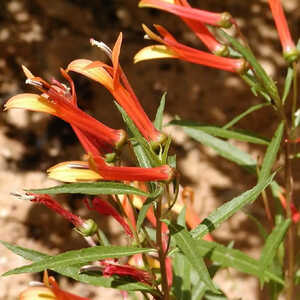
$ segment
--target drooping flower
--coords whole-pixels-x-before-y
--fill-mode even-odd
[[[20,294],[19,299],[20,300],[43,300],[47,299],[52,300],[90,300],[89,298],[81,297],[68,292],[64,291],[60,289],[53,276],[48,278],[48,275],[46,271],[44,273],[44,282],[37,286],[30,287],[28,288]]]
[[[231,72],[242,73],[246,71],[248,67],[248,65],[244,59],[236,59],[217,56],[200,50],[189,47],[180,43],[163,27],[159,25],[153,25],[160,34],[156,34],[143,24],[143,28],[148,36],[154,40],[159,42],[164,45],[154,45],[146,47],[142,49],[135,55],[134,60],[135,63],[145,60],[153,59],[168,58],[175,58],[198,64],[223,70]]]
[[[78,216],[72,213],[66,209],[52,197],[50,195],[46,194],[27,193],[23,194],[13,193],[13,195],[21,199],[27,200],[44,205],[68,221],[73,224],[77,231],[78,232],[85,236],[90,236],[94,234],[97,230],[97,225],[92,219],[84,220]]]
[[[152,281],[151,275],[147,272],[130,265],[123,265],[118,263],[105,261],[101,261],[101,265],[103,266],[103,270],[102,272],[103,276],[105,276],[109,277],[113,275],[123,276],[127,276],[131,277],[137,281],[148,284],[150,285]]]
[[[112,51],[105,45],[105,50],[110,55],[112,62],[112,67],[99,61],[93,61],[85,59],[80,59],[72,61],[67,68],[68,71],[73,71],[81,74],[103,85],[112,94],[114,98],[122,107],[133,121],[139,130],[146,139],[153,144],[154,148],[165,140],[166,136],[155,128],[153,124],[149,119],[142,107],[119,63],[119,57],[122,40],[122,34],[120,33]],[[94,44],[100,43],[93,40]],[[101,48],[103,48],[103,42]]]
[[[126,133],[122,130],[111,129],[98,121],[78,108],[76,95],[73,81],[64,70],[61,69],[62,74],[69,82],[71,87],[71,91],[64,85],[55,80],[50,84],[41,78],[33,76],[29,70],[23,67],[25,74],[28,78],[26,82],[33,85],[43,92],[43,95],[33,94],[20,94],[13,97],[8,100],[5,105],[5,110],[16,108],[20,108],[52,114],[62,119],[71,125],[86,151],[95,155],[99,155],[104,149],[104,152],[111,151],[114,147],[118,148],[123,144],[126,139]]]
[[[292,39],[291,34],[289,30],[286,18],[280,0],[268,0],[269,4],[277,30],[281,43],[283,51],[283,54],[285,58],[288,62],[292,62],[296,60],[300,57],[300,53],[298,49],[297,49],[293,40]]]
[[[114,206],[107,201],[98,197],[95,197],[92,201],[92,206],[90,206],[87,200],[85,202],[87,206],[90,210],[94,210],[98,212],[101,215],[112,216],[123,228],[126,234],[130,236],[130,237],[134,237],[132,231],[130,227],[123,216],[122,216]]]
[[[197,20],[189,18],[179,14],[180,17],[186,24],[195,34],[206,46],[211,52],[217,55],[222,56],[227,56],[228,52],[227,46],[224,45],[217,41],[213,34],[209,31],[205,24],[202,20]],[[166,2],[177,7],[180,6],[187,9],[192,10],[190,4],[185,0],[160,0],[161,4],[160,6],[156,5],[152,6],[150,5],[149,1],[141,1],[140,4],[141,7],[148,6],[169,11],[174,13],[174,9],[173,11],[168,10],[165,6]]]
[[[171,167],[167,165],[151,168],[112,166],[108,165],[101,156],[90,157],[89,162],[79,161],[71,161],[60,163],[47,170],[49,177],[64,182],[73,182],[96,181],[103,180],[110,181],[108,180],[117,181],[170,181],[174,175],[174,171]]]
[[[179,16],[185,18],[195,21],[200,21],[206,24],[214,26],[222,27],[226,28],[231,27],[232,23],[231,21],[232,19],[231,15],[227,12],[221,13],[215,13],[198,9],[193,8],[187,5],[181,5],[188,2],[175,0],[174,1],[166,0],[141,0],[139,3],[139,7],[149,7],[156,8],[167,11],[174,14]]]

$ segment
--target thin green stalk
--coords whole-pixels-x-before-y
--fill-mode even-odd
[[[161,281],[163,297],[163,300],[169,300],[169,289],[167,280],[167,276],[165,260],[166,254],[165,256],[165,251],[163,246],[162,233],[162,224],[161,220],[162,208],[162,198],[161,198],[157,200],[157,205],[155,213],[156,215],[156,223],[157,221],[156,230],[156,241],[158,249],[159,258],[161,275]]]

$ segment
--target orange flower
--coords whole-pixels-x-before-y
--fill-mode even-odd
[[[111,53],[108,47],[102,43],[102,46],[111,58],[112,62],[112,67],[99,61],[94,61],[83,59],[74,60],[68,65],[67,70],[76,72],[96,81],[108,89],[115,99],[122,107],[133,121],[144,137],[156,147],[166,139],[165,135],[157,130],[147,116],[142,107],[127,79],[125,74],[119,64],[119,57],[122,40],[122,35],[121,32],[118,38]],[[94,44],[100,43],[93,40]]]
[[[48,279],[48,275],[46,271],[44,273],[44,284],[42,284],[38,286],[30,287],[28,288],[20,294],[19,299],[20,300],[43,300],[47,299],[52,300],[91,300],[88,298],[86,298],[75,295],[65,291],[61,290],[55,280],[54,277],[49,277]]]
[[[187,2],[186,1],[174,0],[142,0],[138,3],[140,7],[149,7],[156,8],[170,12],[181,17],[196,21],[200,21],[204,23],[209,25],[227,28],[231,26],[232,22],[231,23],[232,18],[230,14],[226,12],[222,13],[215,13],[193,8],[188,5],[181,5]]]
[[[158,25],[153,25],[159,33],[159,35],[156,34],[144,25],[143,24],[143,28],[148,36],[153,39],[163,44],[164,45],[155,45],[146,47],[141,50],[135,55],[134,60],[135,62],[139,62],[145,60],[163,58],[175,58],[198,64],[207,66],[232,72],[242,73],[247,70],[248,66],[244,59],[236,59],[221,57],[192,48],[184,45],[180,43],[163,27]]]
[[[223,56],[227,56],[228,50],[226,46],[217,41],[213,34],[209,31],[205,24],[205,22],[201,20],[188,18],[181,14],[177,13],[180,17],[186,24],[195,34],[206,46],[211,52],[217,55]],[[171,5],[176,6],[177,10],[179,5],[187,10],[193,10],[189,4],[186,0],[160,0],[161,4],[160,6],[154,5],[150,6],[155,8],[169,11],[176,14],[174,9],[171,11],[167,9],[166,4],[167,2],[172,7]],[[139,6],[143,7],[146,6],[147,8],[150,4],[149,1],[141,1]]]
[[[284,13],[280,0],[268,0],[272,13],[279,36],[281,43],[283,51],[283,54],[285,58],[288,62],[292,62],[298,59],[300,55],[300,53],[297,49],[292,39]]]
[[[27,68],[23,67],[23,69],[27,77],[27,82],[35,86],[44,93],[42,95],[34,94],[20,94],[13,97],[8,100],[5,105],[5,109],[20,108],[26,109],[34,111],[45,112],[57,116],[70,124],[74,130],[86,151],[98,156],[100,148],[103,152],[111,151],[113,147],[119,148],[124,142],[126,138],[126,133],[122,130],[117,130],[109,128],[84,112],[77,107],[77,102],[74,85],[72,80],[65,71],[61,69],[62,75],[70,82],[71,91],[64,85],[55,80],[51,84],[38,77],[33,76]]]

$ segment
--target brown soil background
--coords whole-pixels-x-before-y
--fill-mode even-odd
[[[179,61],[153,61],[133,65],[132,60],[135,53],[150,42],[144,40],[140,23],[165,25],[180,41],[202,48],[201,44],[179,19],[169,14],[153,10],[137,8],[137,1],[113,0],[47,0],[1,0],[0,5],[0,100],[2,104],[13,95],[25,91],[30,92],[30,87],[26,86],[20,65],[24,64],[35,74],[50,80],[53,76],[60,80],[59,67],[64,67],[75,58],[106,59],[98,49],[89,45],[89,38],[93,37],[112,46],[119,32],[123,31],[124,39],[121,55],[121,63],[147,113],[153,118],[163,92],[168,91],[165,121],[178,114],[181,118],[207,123],[222,125],[252,105],[264,101],[253,96],[237,76],[220,71]],[[26,247],[53,254],[86,246],[84,242],[72,231],[70,225],[43,207],[13,199],[8,193],[26,188],[48,187],[56,183],[46,178],[45,170],[56,163],[71,159],[79,159],[82,154],[82,150],[69,126],[62,121],[52,117],[20,110],[1,113],[0,141],[0,239]],[[177,155],[183,184],[195,188],[196,198],[195,209],[202,218],[214,209],[255,184],[255,178],[231,163],[217,156],[212,150],[194,143],[176,128],[166,128],[174,138],[173,150]],[[229,11],[237,20],[260,61],[281,86],[285,70],[280,47],[268,6],[266,1],[209,0],[205,1],[191,1],[194,6],[213,11]],[[78,97],[82,108],[106,124],[114,128],[123,127],[121,119],[113,105],[111,95],[103,88],[79,76],[72,76],[76,81]],[[225,244],[233,240],[236,247],[258,259],[262,242],[254,224],[241,211],[213,233],[216,240]],[[223,289],[230,299],[267,299],[264,290],[260,291],[258,280],[230,269],[221,271],[216,277],[216,281]],[[276,116],[269,107],[240,121],[239,127],[270,137],[276,126]],[[41,280],[41,274],[12,276],[0,279],[0,299],[13,300],[25,288],[30,280]],[[57,276],[61,286],[79,295],[93,299],[119,299],[119,292],[91,287]],[[293,37],[300,37],[300,6],[298,0],[283,0]],[[27,262],[0,246],[0,273],[21,265]],[[110,220],[101,218],[101,226],[117,241],[122,234],[118,226]],[[64,204],[83,216],[88,214],[79,201],[61,198]],[[265,216],[259,199],[248,211],[264,222]],[[249,151],[256,159],[264,148],[231,141],[240,147]],[[299,168],[294,164],[296,179],[295,189],[299,192]]]

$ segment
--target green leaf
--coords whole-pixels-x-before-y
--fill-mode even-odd
[[[273,175],[267,178],[263,178],[258,182],[256,186],[237,197],[219,207],[218,209],[214,211],[206,218],[205,218],[201,224],[191,231],[192,236],[196,239],[200,239],[206,234],[216,229],[217,227],[243,207],[248,204],[253,203],[260,194],[272,181],[275,175],[275,172]]]
[[[149,144],[141,134],[138,129],[121,106],[117,103],[115,101],[115,104],[120,112],[124,121],[133,137],[135,141],[139,143],[143,150],[145,155],[146,155],[151,164],[151,167],[155,167],[160,165],[160,161],[159,159]]]
[[[150,194],[126,184],[114,182],[110,182],[104,181],[105,182],[83,183],[65,184],[48,188],[42,189],[36,189],[26,190],[29,192],[40,194],[54,194],[71,193],[91,195],[107,194],[111,195],[112,194],[133,194],[143,196],[150,196]]]
[[[176,300],[190,300],[191,298],[191,265],[186,257],[180,253],[176,253],[172,261],[174,276],[173,281],[174,295],[176,295]]]
[[[223,30],[221,28],[218,32],[220,33],[222,37],[228,40],[237,51],[241,53],[246,60],[250,63],[256,75],[259,79],[264,87],[266,91],[273,99],[273,100],[278,101],[279,97],[278,92],[276,85],[273,80],[269,77],[263,68],[256,59],[252,52],[249,48],[245,47],[236,39],[232,37]]]
[[[285,123],[281,122],[278,127],[266,151],[260,172],[259,173],[259,180],[269,177],[272,168],[276,159],[277,155],[281,142],[283,134],[284,128],[284,124]]]
[[[264,103],[260,104],[252,106],[248,109],[239,115],[237,116],[221,128],[225,129],[228,129],[233,126],[237,123],[242,119],[251,113],[258,110],[262,108],[271,105],[268,103]]]
[[[284,89],[282,99],[282,103],[284,104],[289,94],[293,80],[293,69],[292,67],[288,67],[287,75],[286,76],[284,85]]]
[[[201,252],[198,248],[197,242],[193,239],[188,231],[183,227],[176,224],[168,224],[172,237],[175,239],[177,247],[181,250],[188,260],[192,266],[197,272],[200,278],[204,283],[206,285],[207,289],[212,291],[218,293],[218,291],[214,285],[210,277],[209,273],[202,257]]]
[[[162,96],[161,99],[160,104],[157,111],[154,123],[155,128],[160,131],[162,130],[163,124],[163,115],[165,107],[166,97],[166,93],[167,95],[166,91]]]
[[[197,130],[202,131],[213,136],[215,136],[228,139],[230,138],[238,140],[252,143],[257,144],[267,145],[269,144],[268,140],[247,132],[228,130],[220,127],[207,125],[201,125],[197,123],[189,121],[175,120],[174,120],[169,123],[172,125],[177,125],[179,126],[191,128]]]
[[[300,109],[297,109],[295,113],[294,114],[294,124],[293,124],[295,128],[299,126],[300,122]]]
[[[258,219],[252,215],[248,213],[245,214],[247,215],[249,219],[253,221],[257,227],[259,233],[263,238],[265,240],[267,238],[268,234],[264,227]]]
[[[199,142],[206,146],[213,148],[219,155],[235,163],[244,167],[248,170],[252,172],[256,172],[256,162],[248,153],[244,152],[231,144],[222,140],[212,136],[196,128],[190,127],[191,126],[180,125],[187,134],[194,139]]]
[[[283,222],[276,225],[272,232],[268,237],[262,251],[259,261],[260,270],[260,274],[264,274],[265,270],[271,265],[279,247],[282,242],[287,231],[290,225],[291,221],[292,220],[288,219]],[[262,283],[263,282],[263,278],[261,278]]]
[[[74,250],[63,253],[58,255],[45,258],[33,264],[17,268],[9,271],[3,274],[3,276],[8,276],[8,275],[42,271],[46,269],[52,269],[60,267],[66,267],[73,264],[82,264],[104,259],[109,258],[118,258],[132,255],[140,253],[145,253],[154,250],[149,248],[124,247],[110,246],[93,246],[95,247],[86,248],[78,250]]]
[[[251,70],[246,73],[241,75],[241,77],[250,87],[253,94],[257,97],[258,95],[258,93],[265,98],[268,102],[269,103],[264,103],[270,105],[271,103],[271,97],[266,93],[264,88],[257,80],[251,71]]]
[[[260,273],[260,262],[242,252],[238,250],[223,246],[215,242],[210,242],[203,240],[198,240],[194,242],[196,242],[199,252],[199,256],[203,257],[208,258],[214,262],[219,264],[223,267],[231,267],[244,273],[253,275],[259,278],[261,274]],[[266,269],[262,275],[266,280],[270,279],[282,284],[285,282],[279,277],[273,273]]]
[[[98,274],[97,275],[85,274],[80,274],[80,268],[85,264],[80,264],[78,265],[67,265],[69,266],[51,268],[51,270],[63,275],[74,279],[78,281],[96,286],[101,286],[109,288],[114,288],[122,290],[132,291],[136,291],[138,290],[152,293],[156,292],[148,285],[137,282],[133,282],[129,280],[125,279],[120,279],[112,277],[104,277]],[[34,262],[38,262],[51,257],[49,255],[36,251],[17,246],[1,241],[0,241],[4,246],[16,254],[26,259]]]

